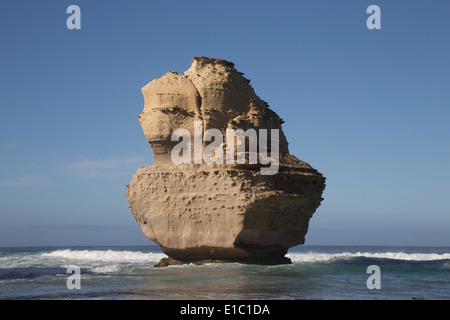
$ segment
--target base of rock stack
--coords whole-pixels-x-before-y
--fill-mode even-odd
[[[195,264],[232,262],[267,265],[286,264],[291,262],[285,256],[289,248],[303,243],[309,226],[309,220],[320,203],[325,180],[320,174],[300,163],[297,167],[281,167],[277,175],[265,176],[256,171],[246,170],[229,167],[209,167],[197,168],[189,165],[167,166],[150,166],[140,168],[128,186],[127,196],[130,202],[130,209],[144,234],[161,248],[170,260],[161,261],[158,265]]]
[[[165,253],[170,257],[161,259],[161,261],[154,267],[161,267],[165,266],[189,264],[201,265],[209,263],[238,263],[251,264],[268,265],[291,264],[291,260],[284,255],[288,252],[284,249],[276,246],[272,247],[265,247],[255,246],[243,248],[236,247],[230,248],[222,248],[202,246],[202,247],[183,249],[171,249],[160,246],[164,253]]]
[[[153,266],[156,267],[165,267],[170,266],[192,264],[197,265],[201,265],[213,263],[241,263],[245,264],[268,265],[275,265],[286,264],[290,264],[293,262],[289,258],[285,257],[277,258],[269,259],[271,258],[255,258],[249,259],[243,259],[241,260],[237,259],[233,260],[213,259],[209,259],[193,261],[184,261],[176,260],[172,258],[162,258],[158,263]]]

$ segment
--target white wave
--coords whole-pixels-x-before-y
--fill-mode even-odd
[[[58,250],[47,253],[42,253],[41,256],[44,257],[59,258],[71,260],[93,261],[98,262],[151,262],[158,261],[164,257],[166,257],[166,255],[162,253],[146,253],[134,251],[96,250],[77,250],[66,249],[62,250]]]
[[[397,260],[414,261],[426,261],[445,260],[450,259],[450,253],[444,253],[440,254],[436,253],[416,253],[394,252],[384,252],[380,253],[362,252],[352,253],[348,252],[338,253],[328,254],[330,253],[321,253],[309,252],[307,253],[288,253],[286,256],[291,259],[294,263],[317,262],[324,262],[336,260],[340,259],[345,260],[361,257],[368,258],[373,258]]]
[[[115,273],[119,271],[121,269],[119,265],[115,264],[111,265],[101,266],[91,268],[92,272],[97,273]]]

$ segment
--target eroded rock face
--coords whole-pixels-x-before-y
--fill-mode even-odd
[[[325,178],[308,164],[289,154],[288,144],[281,127],[283,121],[270,108],[267,103],[258,97],[246,78],[234,68],[234,64],[225,60],[202,57],[194,57],[191,68],[182,75],[172,72],[153,80],[142,89],[145,100],[145,108],[138,117],[145,135],[152,148],[154,164],[139,169],[127,187],[126,195],[130,204],[130,209],[144,234],[161,248],[172,259],[165,259],[163,265],[174,263],[235,262],[268,264],[289,263],[285,255],[290,247],[303,243],[308,229],[309,220],[322,201],[322,193],[325,187]],[[277,173],[269,175],[260,174],[261,163],[249,164],[247,151],[245,164],[228,163],[214,164],[174,164],[171,153],[178,141],[172,141],[172,133],[179,128],[187,129],[194,137],[194,125],[201,122],[202,133],[209,129],[218,129],[225,138],[227,129],[279,129],[279,160]],[[222,145],[224,154],[227,147],[225,139]],[[202,142],[202,148],[206,146],[209,142]]]

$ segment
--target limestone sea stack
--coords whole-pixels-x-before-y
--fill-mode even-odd
[[[225,60],[203,57],[194,57],[190,68],[183,74],[171,71],[147,84],[142,90],[146,105],[138,117],[143,131],[152,148],[153,164],[139,169],[126,189],[131,211],[144,234],[159,246],[169,258],[161,261],[159,265],[187,263],[230,262],[265,264],[291,263],[285,255],[289,248],[304,243],[310,219],[322,201],[322,194],[325,187],[325,177],[309,165],[289,153],[288,142],[282,130],[283,121],[256,93],[242,73],[236,70],[233,63]]]

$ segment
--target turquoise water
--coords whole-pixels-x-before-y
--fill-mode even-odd
[[[54,247],[0,248],[0,299],[116,299],[125,300],[148,299],[209,299],[344,299],[450,299],[450,247],[442,247],[300,246],[291,249],[288,254],[293,263],[289,265],[269,266],[233,264],[211,264],[200,266],[191,265],[154,268],[153,265],[165,256],[157,246],[121,247]],[[78,266],[80,270],[80,289],[68,289],[66,282],[75,283],[67,269],[70,265]],[[367,273],[367,268],[372,265],[379,266],[378,289],[369,289],[366,282],[373,273]]]

